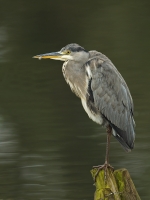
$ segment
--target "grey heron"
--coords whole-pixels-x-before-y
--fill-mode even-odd
[[[34,56],[33,58],[46,59],[52,59],[64,61],[62,69],[63,74],[66,81],[69,85],[71,89],[81,100],[84,109],[90,118],[95,122],[102,125],[106,128],[107,136],[106,155],[105,159],[105,163],[100,168],[104,168],[111,167],[109,164],[109,148],[110,138],[111,134],[118,140],[124,149],[128,152],[132,150],[134,146],[135,134],[135,124],[133,116],[134,109],[133,102],[129,89],[125,81],[117,69],[108,57],[103,54],[99,52],[94,50],[90,51],[86,51],[84,48],[77,44],[73,43],[67,45],[57,52],[42,54]]]

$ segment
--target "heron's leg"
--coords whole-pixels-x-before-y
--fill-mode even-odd
[[[95,176],[95,181],[96,179],[96,178],[100,170],[104,169],[105,173],[105,181],[107,177],[107,172],[106,174],[107,168],[111,168],[113,171],[114,169],[109,163],[109,157],[110,143],[110,138],[112,133],[112,129],[110,125],[106,128],[107,136],[106,151],[105,159],[105,163],[102,165],[97,166],[93,166],[93,168],[98,168],[98,169]]]
[[[106,149],[105,162],[106,165],[109,165],[109,157],[110,143],[110,139],[112,132],[112,127],[111,129],[110,124],[106,129],[107,134],[107,138]]]

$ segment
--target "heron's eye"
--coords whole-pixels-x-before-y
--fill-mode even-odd
[[[70,54],[71,53],[69,49],[68,51],[67,49],[66,54]]]

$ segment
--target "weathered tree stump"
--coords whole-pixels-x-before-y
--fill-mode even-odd
[[[96,190],[94,196],[94,200],[141,200],[137,192],[133,182],[127,169],[120,169],[113,171],[111,170],[113,169],[108,168],[105,174],[104,170],[100,170],[97,176],[96,175],[95,187],[96,185]],[[95,175],[98,169],[96,168],[95,168],[91,170],[91,171],[93,179],[95,180]],[[105,176],[106,173],[106,178]]]

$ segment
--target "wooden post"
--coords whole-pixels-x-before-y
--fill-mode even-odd
[[[96,190],[94,196],[94,200],[141,200],[137,192],[129,173],[127,170],[128,169],[123,169],[115,170],[113,173],[112,169],[108,168],[107,170],[106,168],[106,178],[104,170],[100,170],[96,178],[95,187],[96,185]],[[98,169],[96,168],[95,168],[91,170],[91,171],[93,179],[95,179],[95,175]]]

